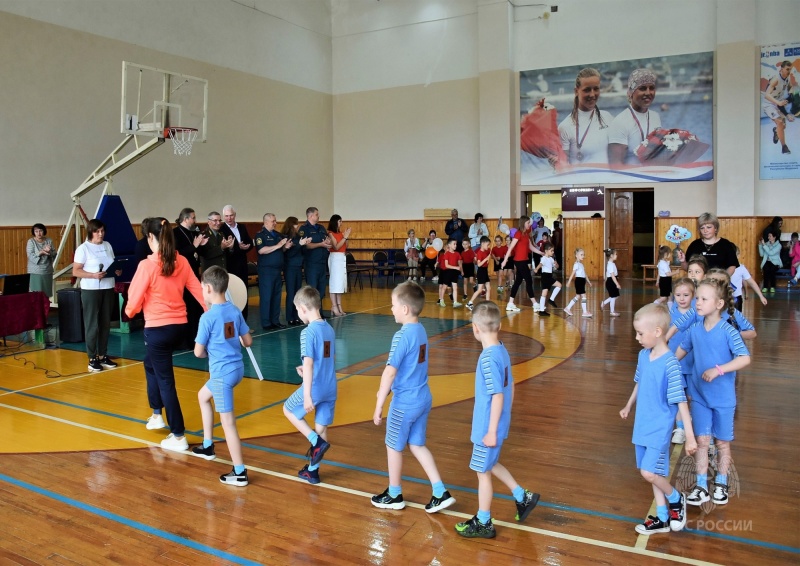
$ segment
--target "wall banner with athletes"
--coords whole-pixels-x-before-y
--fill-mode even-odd
[[[520,162],[521,184],[528,185],[628,183],[713,180],[713,51],[690,54],[578,65],[520,72]]]
[[[797,73],[800,69],[800,43],[761,46],[760,69],[759,131],[760,147],[760,179],[793,179],[800,178],[800,90]]]

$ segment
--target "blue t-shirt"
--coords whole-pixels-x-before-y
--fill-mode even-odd
[[[741,312],[735,309],[734,314],[734,319],[737,325],[740,332],[744,331],[755,330],[755,328],[751,322],[747,318],[743,316]],[[728,311],[724,311],[720,314],[723,321],[729,321],[730,315]]]
[[[313,367],[311,391],[311,396],[314,403],[337,400],[337,385],[335,369],[335,333],[332,327],[324,320],[314,320],[302,330],[300,338],[300,347],[301,363],[307,356],[313,360]]]
[[[195,342],[204,346],[208,352],[209,370],[212,377],[217,377],[240,371],[244,368],[239,337],[247,334],[250,330],[239,309],[229,301],[221,304],[212,304],[209,310],[202,315],[199,322],[198,333]]]
[[[670,310],[671,322],[678,330],[668,342],[669,349],[675,354],[682,341],[688,328],[682,329],[678,322],[687,314],[694,312],[691,306],[686,313],[681,313],[676,302]],[[680,362],[682,374],[686,376],[690,375],[692,371],[694,358],[693,353],[688,353]]]
[[[424,327],[419,322],[404,324],[394,335],[387,365],[396,368],[397,372],[391,388],[393,394],[392,405],[398,408],[409,409],[428,406],[432,403],[432,398],[428,384],[428,343],[427,334]]]
[[[325,228],[318,223],[314,225],[307,222],[298,228],[298,234],[299,238],[311,237],[310,243],[317,244],[323,242],[327,237],[327,232]],[[324,247],[318,247],[310,250],[307,245],[303,247],[303,256],[305,264],[327,264],[329,254],[329,250]]]
[[[680,346],[687,352],[694,351],[694,367],[688,385],[689,393],[693,400],[698,400],[708,408],[732,408],[736,406],[735,382],[736,372],[728,372],[710,382],[703,381],[702,375],[706,370],[729,362],[739,356],[749,356],[749,352],[743,341],[739,332],[725,320],[720,320],[710,330],[706,330],[703,322],[692,325]]]
[[[632,440],[634,444],[660,450],[670,442],[670,436],[673,430],[678,403],[687,401],[679,362],[672,352],[667,352],[654,360],[650,359],[651,349],[640,350],[634,381],[638,384],[635,419]]]
[[[470,440],[475,444],[483,444],[483,439],[489,429],[492,399],[493,395],[503,394],[503,407],[500,417],[497,430],[497,439],[499,444],[507,438],[510,427],[513,379],[510,358],[503,343],[485,348],[479,358],[476,370],[475,387],[475,402],[473,414],[473,422]]]

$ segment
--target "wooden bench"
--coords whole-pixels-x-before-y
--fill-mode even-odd
[[[657,265],[653,264],[646,264],[648,265],[642,264],[642,271],[643,275],[642,280],[643,282],[652,281],[656,281],[658,274]],[[652,275],[648,278],[648,271],[652,269]]]

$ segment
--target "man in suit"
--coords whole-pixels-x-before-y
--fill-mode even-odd
[[[248,250],[253,246],[253,241],[249,235],[245,224],[237,224],[236,219],[236,212],[232,205],[225,205],[222,211],[222,215],[224,222],[221,227],[221,231],[226,238],[233,237],[232,245],[227,254],[226,260],[228,273],[238,276],[247,286],[248,280]],[[243,315],[246,321],[248,313],[248,307],[246,304],[243,310]]]

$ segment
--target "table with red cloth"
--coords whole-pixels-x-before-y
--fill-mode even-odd
[[[13,295],[0,295],[0,337],[16,335],[31,330],[40,330],[46,328],[50,304],[49,298],[42,292],[31,292]]]

